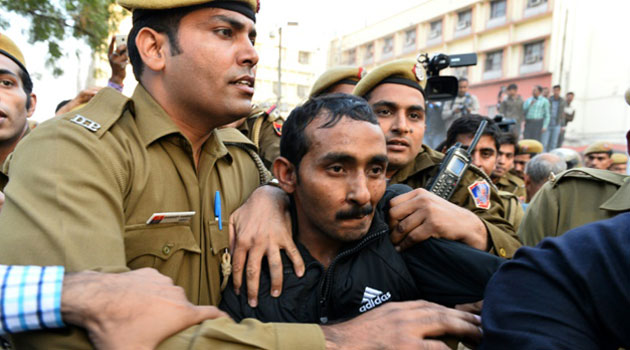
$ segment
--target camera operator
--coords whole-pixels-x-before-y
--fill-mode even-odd
[[[458,96],[454,99],[448,102],[444,103],[444,106],[442,116],[446,124],[447,130],[453,122],[455,120],[463,116],[479,113],[479,103],[477,97],[467,92],[468,90],[469,83],[467,78],[461,77],[463,78],[459,78],[459,83]]]

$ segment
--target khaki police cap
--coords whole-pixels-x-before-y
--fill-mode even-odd
[[[531,154],[533,155],[538,154],[543,152],[543,145],[539,141],[532,139],[525,139],[518,142],[518,150],[517,154]]]
[[[584,152],[585,155],[596,153],[612,153],[612,144],[611,144],[607,142],[597,142],[593,144],[592,143],[589,147],[588,146]]]
[[[118,4],[130,10],[140,9],[149,10],[160,10],[184,7],[209,3],[228,3],[233,2],[246,4],[252,10],[257,13],[260,7],[259,0],[118,0]]]
[[[613,164],[626,164],[628,161],[628,156],[624,154],[620,153],[614,153],[611,157]]]
[[[12,60],[17,64],[26,72],[28,72],[25,66],[26,65],[24,57],[22,53],[15,43],[8,37],[0,32],[0,53],[6,56]]]
[[[364,96],[370,92],[379,85],[385,83],[396,83],[406,85],[417,89],[424,94],[424,87],[426,84],[426,76],[424,68],[417,60],[411,59],[400,59],[381,65],[370,72],[363,78],[360,81],[354,89],[353,94],[357,96]]]
[[[344,83],[355,85],[367,73],[362,67],[342,66],[331,68],[324,72],[315,82],[310,93],[309,97],[314,97],[319,95],[327,90],[337,84]]]

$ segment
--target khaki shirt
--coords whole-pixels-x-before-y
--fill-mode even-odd
[[[513,193],[499,190],[499,195],[503,202],[505,209],[505,214],[504,219],[510,223],[517,231],[521,223],[524,216],[524,211],[522,207],[520,199]]]
[[[283,120],[280,116],[275,117],[266,113],[266,111],[260,108],[255,108],[246,120],[238,129],[258,147],[258,153],[262,159],[267,169],[271,170],[272,163],[280,154],[280,150],[281,128],[283,124]]]
[[[522,202],[524,202],[526,198],[526,191],[524,181],[520,178],[511,172],[507,172],[505,175],[500,178],[495,185],[501,191],[512,193]]]
[[[504,219],[506,215],[504,206],[498,192],[489,179],[482,171],[471,165],[465,173],[463,177],[450,200],[454,204],[472,211],[483,221],[488,231],[489,244],[492,253],[505,258],[511,258],[514,253],[521,245],[511,224]],[[390,184],[402,183],[414,188],[426,188],[431,179],[437,174],[444,155],[424,145],[422,149],[413,162],[397,172],[390,180]],[[468,188],[477,181],[486,181],[491,189],[489,209],[478,208]]]
[[[530,246],[535,246],[546,237],[554,237],[559,236],[571,229],[596,221],[613,217],[620,213],[630,211],[630,177],[605,170],[582,168],[573,168],[557,176],[555,180],[548,182],[539,190],[530,203],[518,232],[524,244]]]
[[[8,176],[8,168],[9,158],[13,157],[12,156],[12,152],[1,164],[0,162],[0,191],[3,191],[7,184],[9,179]],[[20,140],[20,141],[25,137],[31,132],[30,124],[27,123],[27,127],[25,131]],[[7,164],[7,168],[5,171],[4,167],[5,168],[4,164]]]
[[[6,203],[0,215],[0,263],[7,264],[65,265],[68,272],[89,269],[118,270],[151,267],[172,278],[177,285],[183,287],[189,300],[195,304],[217,304],[220,300],[220,257],[228,247],[228,218],[260,183],[259,170],[245,148],[256,148],[235,129],[215,130],[203,146],[199,166],[195,167],[191,144],[146,90],[140,84],[130,100],[109,87],[104,89],[83,108],[56,118],[40,126],[17,147],[9,167],[10,182],[6,189]],[[206,321],[189,334],[194,344],[212,344],[221,348],[324,348],[323,334],[317,325],[262,324],[256,321],[241,325],[224,320]],[[64,339],[44,331],[39,338],[27,333],[14,336],[18,345],[50,349],[58,340],[61,348],[71,348],[79,338]],[[154,213],[195,212],[192,217],[181,217],[179,222],[146,224]],[[215,191],[220,191],[223,229],[219,229],[214,216]],[[45,343],[24,344],[43,338]]]

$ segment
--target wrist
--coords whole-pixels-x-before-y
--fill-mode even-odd
[[[325,341],[326,350],[348,349],[345,347],[340,344],[340,340],[341,336],[334,326],[321,326],[322,331],[324,335]]]
[[[473,222],[474,226],[472,230],[468,231],[468,232],[462,241],[466,244],[477,249],[484,251],[488,251],[491,247],[488,247],[488,232],[486,227],[482,220],[473,213],[469,212],[472,216],[471,215],[471,220],[466,222]]]
[[[61,313],[62,317],[65,322],[83,327],[89,330],[93,330],[98,328],[98,322],[97,318],[100,312],[94,310],[96,305],[89,302],[88,298],[98,292],[98,288],[94,288],[94,278],[99,274],[95,272],[87,271],[86,272],[70,273],[65,275],[63,282],[61,301]]]

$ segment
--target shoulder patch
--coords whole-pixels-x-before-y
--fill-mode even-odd
[[[70,121],[85,128],[93,132],[97,132],[101,127],[101,125],[100,124],[85,117],[79,114],[78,114],[71,118]]]
[[[484,180],[478,180],[469,186],[468,185],[468,190],[470,193],[477,208],[486,209],[490,209],[491,205],[490,196],[491,192],[490,185]]]
[[[282,121],[278,122],[279,121],[275,121],[271,124],[273,124],[273,128],[275,132],[278,136],[282,136],[282,129],[283,123]]]

